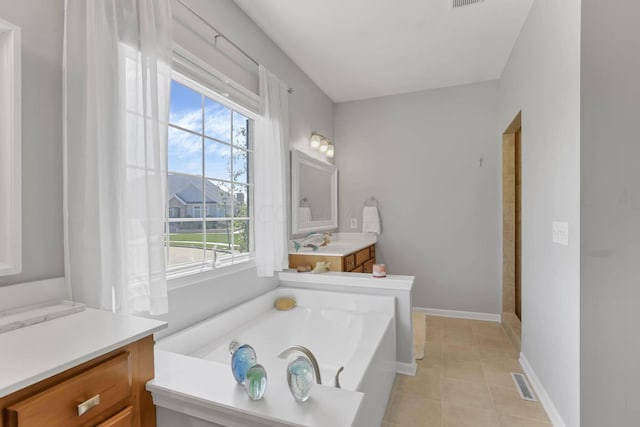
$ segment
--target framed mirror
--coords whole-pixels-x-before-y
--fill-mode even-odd
[[[21,233],[22,229],[21,220],[21,64],[20,31],[19,27],[0,19],[0,95],[0,151],[0,276],[16,274],[20,273],[22,264]]]
[[[313,158],[299,151],[291,151],[291,177],[292,235],[337,229],[338,225],[337,208],[337,177],[338,171],[336,166]]]

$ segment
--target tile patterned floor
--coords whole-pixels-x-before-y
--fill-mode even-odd
[[[510,372],[523,372],[518,362],[518,353],[499,323],[427,316],[425,359],[418,361],[418,370],[415,377],[397,375],[382,427],[551,427],[550,421],[540,403],[522,400],[510,376]]]

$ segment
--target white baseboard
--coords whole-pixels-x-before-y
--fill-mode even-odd
[[[550,419],[553,426],[556,427],[566,427],[566,425],[546,391],[523,353],[520,353],[519,361],[526,375],[538,398]]]
[[[461,311],[447,310],[429,308],[417,307],[413,307],[414,311],[422,312],[426,314],[435,316],[456,318],[487,321],[501,322],[501,314],[497,314]]]
[[[413,363],[396,362],[396,373],[409,376],[415,376],[417,371],[417,364],[414,359]]]

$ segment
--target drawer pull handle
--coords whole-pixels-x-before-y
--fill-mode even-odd
[[[100,403],[100,395],[98,394],[78,405],[77,406],[78,416],[81,416],[91,409],[99,405]]]

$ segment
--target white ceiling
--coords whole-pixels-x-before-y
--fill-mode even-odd
[[[335,102],[341,102],[491,80],[499,78],[531,6],[533,0],[485,0],[481,3],[456,9],[450,7],[450,0],[234,0],[278,46]]]

